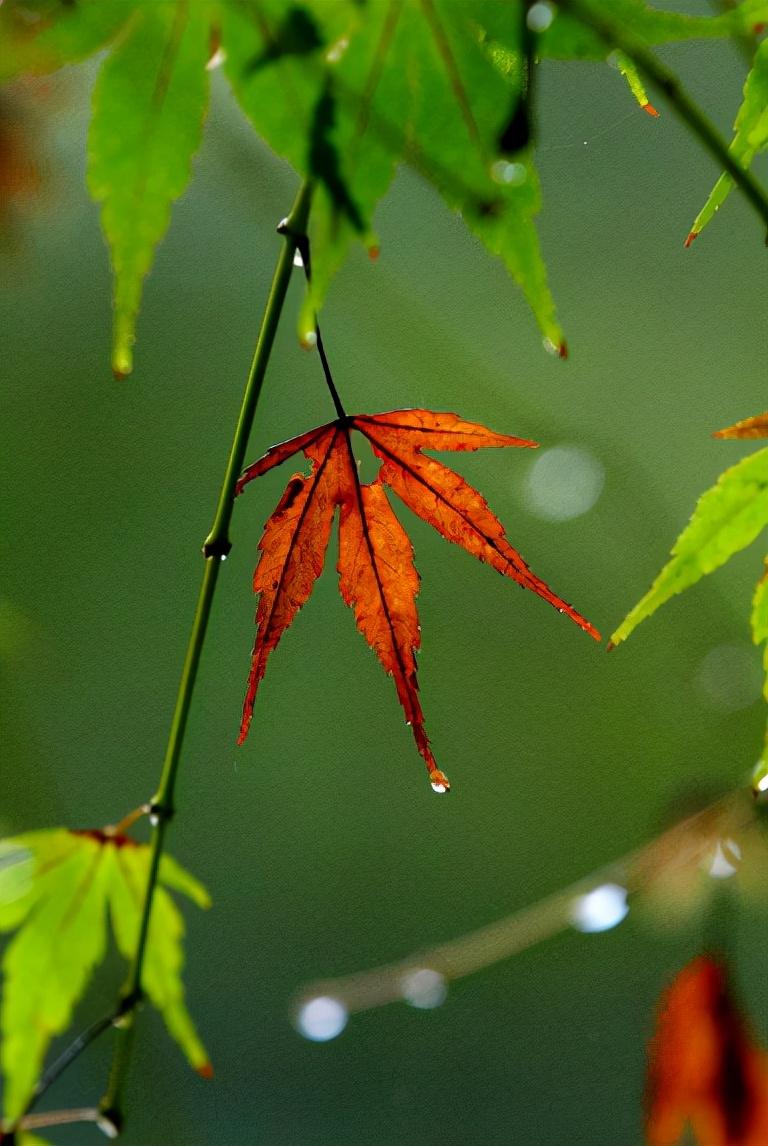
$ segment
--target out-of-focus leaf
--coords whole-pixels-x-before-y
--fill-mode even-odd
[[[5,1078],[4,1115],[11,1121],[22,1113],[34,1089],[50,1040],[67,1029],[74,1009],[106,948],[108,911],[111,916],[119,949],[129,959],[135,951],[140,905],[148,875],[150,848],[124,836],[111,836],[99,831],[79,832],[57,829],[29,833],[0,842],[0,928],[19,929],[6,950],[3,962],[4,984],[0,1027],[2,1031],[2,1067]],[[210,1073],[209,1062],[183,1004],[182,967],[183,919],[167,892],[157,888],[144,967],[144,985],[149,997],[163,1013],[169,1028],[199,1073]],[[185,893],[202,905],[210,903],[204,888],[168,856],[160,868],[160,880]]]
[[[768,701],[768,562],[766,562],[766,569],[756,587],[752,605],[751,622],[752,637],[755,644],[764,644],[763,662],[766,675],[763,690],[764,697]]]
[[[168,854],[164,853],[160,860],[159,877],[162,883],[173,890],[182,893],[195,903],[200,908],[206,910],[211,907],[211,898],[204,885],[193,876]]]
[[[63,0],[6,0],[0,7],[0,81],[21,74],[44,74],[84,58],[104,46],[131,17],[136,7],[132,0],[78,0],[74,3]]]
[[[768,1139],[768,1057],[756,1042],[732,996],[725,964],[718,958],[703,955],[684,967],[661,999],[656,1032],[650,1047],[647,1095],[647,1146],[675,1146],[683,1141],[686,1128],[689,1124],[700,1146],[763,1146]]]
[[[768,522],[768,447],[746,458],[723,473],[716,484],[700,498],[690,522],[678,539],[672,551],[672,558],[661,572],[649,591],[631,611],[611,637],[611,645],[615,646],[625,639],[641,621],[653,614],[662,604],[726,562],[732,555],[752,542]]]
[[[747,76],[744,87],[744,97],[734,124],[735,134],[730,146],[731,155],[745,168],[749,168],[755,156],[768,146],[768,40],[764,40],[757,48],[752,67]],[[717,181],[704,206],[694,221],[686,241],[688,247],[714,216],[725,201],[734,185],[732,177],[725,171]]]
[[[22,1131],[17,1137],[18,1146],[52,1146],[49,1142],[35,1135]]]
[[[161,888],[157,888],[153,903],[147,950],[145,955],[142,978],[143,987],[151,1001],[162,1014],[170,1033],[177,1041],[195,1070],[205,1077],[210,1077],[212,1070],[209,1058],[200,1040],[184,1003],[184,989],[182,980],[184,923],[181,914],[168,894]],[[131,958],[137,943],[144,890],[147,882],[150,859],[149,848],[122,848],[116,851],[110,893],[111,920],[118,948],[127,959]],[[204,888],[178,865],[171,861],[161,865],[160,879],[187,894],[202,906],[209,907],[210,901]]]
[[[182,194],[190,177],[192,156],[199,145],[207,103],[208,77],[205,66],[209,53],[209,8],[196,0],[181,0],[177,3],[143,4],[137,12],[129,34],[105,60],[97,82],[89,141],[88,185],[94,198],[102,204],[102,225],[110,247],[115,279],[114,308],[113,371],[121,377],[132,370],[132,345],[144,278],[151,267],[155,248],[168,228],[172,202]]]
[[[300,7],[305,16],[293,20],[304,36],[286,46],[284,5],[271,0],[257,5],[225,4],[223,34],[229,76],[240,103],[260,134],[316,184],[310,228],[313,263],[311,295],[301,317],[303,335],[309,334],[331,279],[355,237],[375,247],[372,225],[374,208],[388,187],[398,161],[406,161],[427,178],[519,282],[549,344],[565,352],[533,220],[539,206],[538,180],[529,152],[505,157],[498,141],[519,87],[519,73],[499,68],[484,40],[483,13],[494,6],[457,4],[441,0],[395,0],[374,5],[328,4],[315,0]],[[519,9],[513,4],[493,19],[494,37],[509,42],[519,31]]]
[[[763,667],[764,673],[763,696],[768,702],[768,559],[766,559],[764,572],[756,587],[752,602],[751,627],[753,642],[757,645],[763,644]],[[767,726],[761,757],[753,773],[753,791],[756,796],[763,797],[768,787],[768,728]]]
[[[659,10],[641,0],[611,0],[608,6],[612,19],[651,45],[702,38],[720,38],[730,35],[743,26],[739,13],[727,12],[710,16],[692,16],[676,12]],[[608,53],[605,41],[582,22],[565,11],[560,11],[539,38],[538,51],[543,56],[564,59],[604,59]]]

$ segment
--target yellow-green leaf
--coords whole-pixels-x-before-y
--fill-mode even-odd
[[[648,617],[673,596],[683,591],[726,562],[732,555],[752,542],[768,522],[768,447],[745,458],[722,474],[717,483],[700,498],[690,522],[678,539],[672,551],[672,558],[659,575],[649,591],[628,614],[611,638],[611,645],[615,646],[625,639],[641,621]]]
[[[151,266],[155,248],[168,228],[172,202],[182,194],[189,180],[192,156],[199,145],[207,102],[208,76],[205,67],[209,52],[209,6],[196,0],[178,0],[174,3],[140,4],[127,35],[105,61],[96,86],[88,152],[88,183],[93,197],[102,204],[102,226],[110,247],[114,276],[114,330],[112,363],[115,374],[123,377],[132,370],[132,346],[144,279]]]
[[[22,1113],[39,1075],[50,1039],[68,1028],[75,1002],[80,998],[96,964],[103,958],[106,942],[106,897],[110,851],[88,836],[81,836],[72,850],[59,848],[61,832],[54,832],[51,851],[38,845],[35,855],[36,869],[40,876],[55,875],[36,898],[35,907],[8,947],[3,960],[4,986],[0,1022],[2,1030],[2,1062],[5,1079],[4,1105],[6,1117],[12,1120]]]
[[[150,1000],[163,1016],[170,1033],[178,1043],[195,1070],[206,1078],[212,1073],[209,1057],[200,1040],[184,1002],[184,988],[182,979],[184,922],[181,914],[168,893],[162,888],[157,888],[154,896],[147,947],[142,972],[142,986]],[[136,947],[140,923],[141,908],[149,871],[150,856],[148,848],[125,848],[117,850],[109,896],[112,924],[118,948],[128,960]],[[162,881],[188,895],[201,906],[209,906],[210,901],[204,888],[178,865],[164,857],[160,875]]]
[[[150,848],[126,836],[115,836],[99,831],[72,832],[63,828],[31,832],[0,842],[0,929],[19,928],[8,946],[3,962],[4,983],[0,1021],[5,1115],[10,1121],[21,1115],[36,1085],[50,1040],[68,1028],[72,1014],[106,948],[108,915],[112,921],[118,948],[127,959],[133,959],[150,862]],[[182,979],[184,923],[175,903],[161,886],[155,893],[143,971],[143,984],[149,998],[161,1011],[170,1031],[200,1074],[210,1074],[210,1064],[185,1007]],[[205,888],[169,856],[161,858],[159,881],[183,893],[204,908],[211,904]]]
[[[766,700],[768,700],[768,560],[766,560],[766,568],[756,587],[752,605],[751,620],[752,637],[755,644],[764,644],[763,657],[763,663],[765,674],[763,693]]]

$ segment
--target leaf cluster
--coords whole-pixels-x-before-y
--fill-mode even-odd
[[[542,199],[535,162],[535,74],[539,60],[609,60],[625,78],[641,106],[655,115],[636,65],[622,52],[612,52],[581,15],[547,5],[515,0],[502,4],[492,0],[379,0],[366,6],[351,0],[177,0],[173,3],[148,3],[137,0],[40,0],[30,21],[28,0],[7,0],[0,9],[0,79],[24,73],[44,74],[107,47],[96,85],[88,153],[88,185],[98,204],[114,267],[113,370],[121,377],[132,371],[134,334],[144,280],[169,223],[172,204],[187,188],[207,109],[210,70],[221,61],[233,92],[258,134],[316,188],[309,235],[314,255],[314,275],[300,319],[300,333],[307,339],[332,279],[355,241],[378,253],[373,214],[400,163],[408,163],[429,182],[521,286],[549,349],[563,356],[567,348],[549,284],[535,223]],[[705,18],[658,10],[640,0],[611,0],[610,16],[648,45],[701,37],[747,38],[768,14],[763,0],[748,0]],[[765,45],[758,49],[736,126],[732,152],[745,166],[766,143]],[[697,234],[727,195],[733,180],[723,175],[690,234]]]

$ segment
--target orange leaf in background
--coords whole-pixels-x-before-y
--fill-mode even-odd
[[[684,967],[662,998],[656,1032],[649,1050],[647,1146],[677,1146],[689,1124],[699,1146],[765,1146],[768,1141],[768,1056],[753,1043],[748,1027],[732,999],[723,962],[711,956],[701,956]]]
[[[502,526],[480,494],[455,472],[421,453],[422,449],[464,451],[487,447],[536,447],[536,442],[502,435],[452,414],[420,410],[402,410],[381,414],[343,417],[276,446],[243,472],[235,490],[239,494],[250,481],[302,451],[311,463],[311,473],[293,475],[258,544],[261,556],[254,574],[254,591],[260,594],[256,618],[257,630],[238,744],[247,737],[256,696],[269,656],[305,601],[322,569],[336,507],[340,507],[338,572],[342,597],[354,610],[357,626],[396,685],[397,694],[436,792],[450,787],[431,750],[418,693],[415,654],[421,642],[415,599],[420,585],[410,541],[392,509],[383,485],[395,491],[409,508],[454,543],[550,603],[599,641],[599,633],[574,609],[538,578],[508,541]],[[373,483],[361,484],[349,434],[353,429],[366,436],[383,466]]]
[[[768,412],[760,414],[740,421],[730,426],[715,432],[712,436],[719,439],[756,439],[768,437]]]

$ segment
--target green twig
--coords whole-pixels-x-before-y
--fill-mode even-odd
[[[728,145],[707,117],[683,88],[675,74],[662,63],[643,40],[621,23],[613,19],[590,0],[557,0],[561,9],[568,12],[598,35],[609,47],[620,51],[630,58],[651,84],[666,97],[678,115],[692,130],[721,167],[730,175],[768,227],[768,195],[752,174],[738,163],[729,150]]]
[[[136,1003],[142,998],[142,972],[149,932],[152,905],[168,824],[174,813],[174,790],[194,687],[206,634],[220,566],[231,549],[229,534],[236,481],[241,471],[257,405],[290,281],[296,247],[295,235],[306,232],[312,188],[306,183],[301,187],[287,222],[279,228],[284,237],[284,245],[276,267],[244,395],[212,528],[204,543],[205,568],[187,649],[159,785],[151,804],[150,817],[153,825],[150,862],[137,943],[124,993],[127,1004],[124,1017],[118,1030],[112,1067],[106,1093],[99,1108],[118,1129],[122,1123],[121,1101],[130,1059]]]

